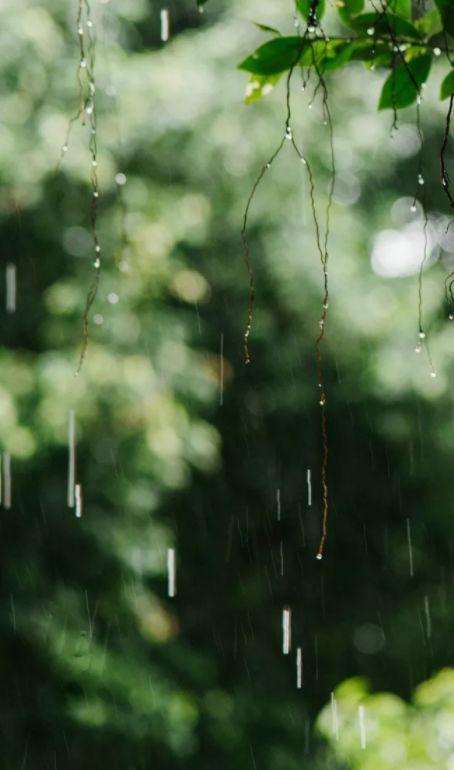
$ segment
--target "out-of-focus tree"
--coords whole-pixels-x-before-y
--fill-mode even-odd
[[[250,187],[282,130],[283,93],[279,86],[269,102],[246,107],[242,103],[243,76],[233,68],[261,36],[249,22],[257,18],[291,29],[292,15],[272,2],[220,3],[200,16],[191,2],[170,4],[171,42],[159,45],[159,5],[136,1],[94,4],[100,185],[99,228],[103,262],[99,292],[92,311],[88,353],[79,377],[74,377],[82,338],[82,314],[92,275],[88,131],[75,123],[63,167],[55,172],[68,121],[77,106],[77,10],[51,0],[37,4],[7,0],[0,9],[1,48],[0,221],[4,261],[17,264],[17,313],[3,315],[0,378],[0,442],[12,456],[14,506],[1,517],[2,613],[0,618],[2,766],[40,768],[104,765],[114,768],[300,768],[314,763],[310,721],[339,680],[359,673],[402,697],[452,654],[453,616],[446,599],[450,585],[450,466],[454,442],[446,416],[451,413],[451,331],[442,311],[443,283],[454,249],[435,168],[426,168],[431,270],[424,273],[424,306],[438,378],[432,380],[424,358],[415,356],[417,278],[423,246],[422,212],[410,212],[420,144],[411,113],[403,113],[399,130],[390,138],[388,116],[374,112],[383,77],[369,72],[366,89],[360,64],[331,77],[337,172],[332,218],[330,318],[325,349],[329,423],[331,511],[326,561],[315,561],[320,522],[319,474],[321,451],[313,342],[317,332],[321,282],[304,172],[286,148],[256,197],[250,219],[250,242],[257,283],[256,321],[251,339],[252,364],[245,368],[240,347],[247,304],[247,277],[242,262],[239,228]],[[294,126],[315,170],[318,209],[326,206],[330,159],[320,105],[295,89]],[[77,479],[83,486],[84,510],[80,522],[66,506],[67,421],[72,408],[77,422]],[[294,641],[304,649],[304,689],[295,690],[294,660],[281,657],[280,621],[284,602],[293,607]],[[439,146],[443,118],[435,89],[424,96],[426,156]],[[166,597],[166,547],[177,549],[179,594],[173,603]],[[428,598],[433,632],[430,642],[419,627]],[[313,474],[313,507],[307,508],[306,468]],[[406,519],[410,522],[413,576],[410,571]],[[221,334],[223,342],[223,402],[220,406]],[[281,493],[282,522],[276,520],[276,489]]]
[[[454,671],[446,668],[418,687],[410,704],[389,693],[370,693],[364,680],[352,678],[336,688],[332,704],[324,708],[317,721],[318,728],[330,743],[332,754],[328,753],[324,759],[329,767],[337,759],[342,767],[346,766],[354,770],[374,770],[399,767],[403,770],[418,768],[433,770],[443,767],[451,768],[454,749]]]

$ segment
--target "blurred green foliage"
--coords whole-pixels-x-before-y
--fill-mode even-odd
[[[436,769],[444,767],[448,770],[453,766],[454,746],[454,670],[445,669],[416,689],[413,701],[409,704],[389,693],[370,694],[363,679],[350,679],[336,689],[334,699],[334,714],[332,706],[324,708],[318,719],[318,728],[332,743],[334,755],[340,760],[341,766],[361,770],[375,770],[399,767],[403,770],[417,768]],[[362,746],[360,728],[359,707],[364,709]],[[328,753],[326,759],[328,767],[332,759]]]
[[[335,691],[347,715],[333,756],[320,746],[326,731],[324,710],[314,734],[312,722],[340,681],[353,676],[366,677],[400,711],[392,726],[407,743],[407,700],[416,685],[453,658],[451,469],[453,453],[452,333],[443,304],[443,281],[454,262],[454,247],[436,163],[444,121],[437,95],[444,68],[435,66],[423,101],[425,180],[430,258],[424,276],[424,315],[438,377],[432,380],[425,357],[412,353],[417,339],[417,278],[424,242],[421,210],[410,211],[417,179],[419,140],[412,110],[402,113],[399,130],[390,135],[389,115],[375,113],[383,76],[354,65],[329,77],[337,163],[330,256],[331,303],[325,351],[329,422],[331,511],[326,561],[314,560],[320,525],[320,431],[314,353],[320,307],[321,279],[304,172],[287,147],[256,195],[250,218],[251,253],[257,280],[256,320],[251,338],[252,364],[244,367],[241,343],[248,293],[239,233],[244,206],[255,177],[282,133],[284,92],[278,88],[269,101],[248,107],[241,104],[242,76],[234,67],[261,38],[251,19],[291,30],[291,10],[270,1],[209,2],[201,16],[193,1],[169,3],[172,38],[165,47],[159,41],[159,4],[142,0],[93,4],[97,42],[97,101],[99,121],[100,232],[104,261],[99,293],[93,309],[88,354],[79,378],[74,376],[82,339],[82,314],[92,272],[88,135],[76,124],[62,170],[55,171],[68,121],[77,106],[77,8],[54,1],[5,0],[0,9],[0,224],[4,262],[17,264],[17,313],[2,315],[0,383],[0,442],[12,454],[13,508],[1,513],[0,714],[1,768],[232,769],[289,770],[367,761],[350,739],[350,710],[364,697],[368,716],[380,722],[380,698],[348,682]],[[322,212],[328,193],[330,153],[319,100],[310,111],[311,87],[302,94],[295,80],[293,128],[315,170],[317,203]],[[79,521],[66,506],[67,421],[72,408],[77,422],[77,479],[83,485],[84,513]],[[285,602],[293,606],[293,641],[304,649],[304,688],[296,691],[294,661],[281,656],[281,610]],[[451,698],[450,673],[416,691],[428,739],[420,751],[431,752],[444,706],[420,700],[446,680]],[[177,548],[178,594],[174,601],[166,597],[166,547]],[[307,507],[306,468],[313,469],[313,506]],[[410,570],[406,520],[411,524],[413,577]],[[223,340],[223,400],[220,405],[221,335]],[[282,520],[276,518],[276,489],[281,491]]]

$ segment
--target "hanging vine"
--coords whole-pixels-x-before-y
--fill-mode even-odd
[[[93,265],[94,275],[86,298],[82,321],[83,327],[82,345],[76,374],[79,374],[86,355],[89,337],[89,326],[90,312],[98,291],[101,266],[101,248],[99,239],[97,223],[99,188],[97,168],[98,164],[97,128],[95,68],[96,50],[96,38],[89,0],[78,0],[78,10],[76,22],[76,26],[79,49],[79,58],[76,74],[78,89],[78,107],[76,112],[69,122],[57,169],[59,169],[69,149],[69,142],[73,127],[78,122],[89,129],[89,136],[88,147],[91,164],[90,176],[91,192],[90,219],[94,253]]]
[[[363,61],[368,70],[382,69],[390,71],[383,85],[378,106],[379,110],[390,109],[393,113],[392,129],[398,128],[398,110],[416,103],[416,125],[420,146],[412,211],[417,212],[416,203],[419,197],[423,212],[424,246],[418,273],[417,311],[418,331],[417,353],[424,344],[432,378],[436,376],[424,323],[423,306],[423,272],[428,260],[428,218],[424,195],[419,196],[419,191],[424,190],[423,157],[424,140],[421,123],[421,107],[424,89],[434,60],[443,54],[450,69],[442,82],[441,99],[449,99],[449,103],[440,154],[442,187],[452,209],[454,204],[446,161],[454,99],[454,70],[450,40],[454,35],[454,3],[450,0],[436,0],[427,7],[424,3],[415,4],[410,0],[338,0],[335,4],[338,28],[348,30],[345,34],[327,35],[321,24],[327,5],[326,0],[295,0],[297,35],[284,36],[275,28],[258,24],[261,29],[272,37],[247,57],[238,67],[251,75],[246,91],[246,102],[251,103],[271,92],[282,76],[286,75],[286,113],[283,135],[269,159],[262,168],[253,186],[245,207],[242,229],[243,254],[248,276],[249,295],[243,343],[245,363],[251,362],[250,339],[253,323],[255,299],[255,280],[247,232],[250,209],[256,193],[267,171],[278,157],[288,140],[306,169],[309,181],[310,201],[317,248],[322,266],[323,296],[318,335],[315,342],[319,400],[322,411],[321,433],[323,446],[321,476],[322,498],[322,513],[321,536],[316,558],[322,559],[327,535],[328,507],[328,441],[326,411],[327,399],[323,375],[322,344],[324,340],[329,300],[328,271],[328,251],[330,215],[335,179],[333,124],[328,104],[327,73],[341,68],[354,61]],[[313,71],[316,77],[312,102],[321,90],[324,121],[328,126],[331,161],[331,177],[323,236],[317,213],[314,179],[309,162],[296,144],[291,123],[291,79],[296,68],[301,69],[304,90]],[[454,272],[446,278],[446,295],[451,311],[454,305]],[[304,32],[300,32],[300,19],[304,20]],[[208,0],[197,0],[200,9]]]

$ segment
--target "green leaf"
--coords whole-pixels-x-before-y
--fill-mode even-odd
[[[281,74],[276,75],[264,76],[254,74],[251,77],[246,87],[245,102],[248,104],[258,101],[269,94],[274,88],[281,76]]]
[[[412,16],[412,5],[411,0],[388,0],[387,8],[398,16],[402,17],[406,19],[411,20]]]
[[[337,69],[355,59],[374,58],[374,46],[372,40],[360,40],[350,42],[346,41],[330,41],[328,46],[322,42],[322,46],[319,56],[319,70],[330,70]],[[304,59],[308,58],[306,53]]]
[[[453,0],[435,0],[435,3],[440,13],[444,29],[450,34],[454,36],[454,5]]]
[[[384,83],[381,94],[379,104],[379,110],[388,108],[395,109],[406,107],[413,103],[417,99],[418,91],[415,84],[419,87],[426,81],[431,67],[432,59],[431,55],[425,55],[414,59],[405,66],[401,64],[391,73]]]
[[[259,28],[262,31],[266,33],[271,34],[275,36],[281,36],[281,32],[275,28],[270,26],[255,22],[254,21],[255,26]]]
[[[414,25],[423,36],[429,38],[442,31],[443,27],[441,18],[437,8],[433,8],[433,9],[415,21]]]
[[[307,42],[299,62],[301,66],[310,67],[314,66],[320,74],[327,70],[336,69],[349,60],[348,50],[350,45],[347,41],[337,40],[326,41],[322,40]]]
[[[317,19],[321,19],[324,13],[325,9],[325,0],[319,0],[315,4],[314,0],[296,0],[296,5],[299,11],[304,18],[308,20],[310,15],[311,9],[315,9],[315,15]]]
[[[385,14],[379,13],[367,13],[350,20],[350,26],[354,29],[360,32],[364,32],[370,29],[374,29],[379,35],[390,35],[390,28],[394,35],[419,39],[421,38],[421,34],[411,23],[397,15],[390,13]]]
[[[348,24],[352,17],[359,14],[363,11],[364,5],[364,0],[338,0],[337,6],[338,8],[338,12],[342,20]]]
[[[299,60],[304,49],[307,46],[300,37],[294,36],[290,37],[279,37],[267,42],[261,46],[241,63],[238,68],[258,75],[271,75],[283,72],[291,68]]]
[[[443,100],[451,96],[454,92],[454,69],[444,79],[441,85],[441,93],[440,98]]]

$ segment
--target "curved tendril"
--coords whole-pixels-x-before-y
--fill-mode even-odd
[[[252,188],[245,207],[241,232],[242,243],[243,247],[243,258],[246,268],[248,276],[249,290],[247,314],[246,324],[243,335],[243,345],[244,359],[246,364],[250,363],[251,359],[249,347],[249,339],[253,323],[255,300],[255,280],[254,273],[250,256],[250,250],[248,236],[248,223],[250,208],[258,188],[267,171],[279,155],[284,145],[286,140],[292,138],[291,123],[291,91],[290,86],[293,73],[301,57],[303,50],[307,34],[307,29],[305,33],[302,37],[294,62],[289,70],[286,81],[286,116],[284,126],[284,134],[275,150],[267,162],[262,168]],[[315,0],[316,5],[319,0]]]
[[[436,377],[430,346],[429,339],[424,327],[423,308],[423,271],[428,258],[428,217],[425,202],[423,200],[424,224],[423,228],[424,238],[424,245],[423,254],[418,273],[418,343],[416,349],[418,353],[420,350],[420,342],[424,344],[427,359],[430,369],[430,373],[432,377]]]
[[[246,364],[250,363],[250,354],[248,342],[253,323],[253,319],[255,299],[255,280],[250,255],[249,241],[247,234],[249,211],[257,190],[261,182],[267,171],[280,153],[287,137],[284,135],[276,149],[268,161],[262,168],[253,186],[247,201],[243,217],[243,223],[241,233],[243,248],[243,258],[247,269],[249,285],[249,292],[247,314],[247,321],[243,336],[243,343],[244,359]]]

